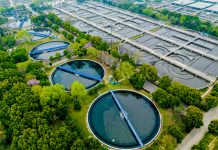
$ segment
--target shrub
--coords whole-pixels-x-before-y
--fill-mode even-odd
[[[65,56],[69,59],[73,56],[71,55],[73,54],[69,53]]]
[[[176,138],[178,143],[182,143],[181,142],[185,135],[181,128],[180,128],[176,126],[171,126],[169,129],[169,133]]]
[[[216,135],[218,135],[218,119],[216,120],[211,121],[211,122],[208,127],[209,133]]]
[[[73,99],[74,109],[76,111],[82,110],[81,109],[81,104],[79,100],[75,99],[74,101]]]
[[[105,87],[105,84],[102,82],[100,83],[94,87],[92,88],[88,91],[89,95],[92,95],[97,93],[98,91],[99,90],[104,87]]]
[[[187,131],[189,131],[195,127],[198,128],[203,125],[203,112],[198,108],[194,106],[189,106],[187,109],[187,113],[184,119],[184,120],[186,127]]]
[[[162,89],[158,88],[160,89],[158,89],[153,93],[152,94],[153,99],[155,99],[161,107],[166,108],[172,108],[180,105],[180,101],[179,98],[172,95],[168,93]]]

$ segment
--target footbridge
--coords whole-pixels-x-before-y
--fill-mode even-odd
[[[71,73],[77,75],[90,79],[98,81],[101,81],[102,79],[98,77],[89,75],[85,73],[79,71],[73,70],[73,69],[62,66],[58,66],[58,70],[59,69],[63,71]]]
[[[155,51],[148,47],[146,47],[128,39],[119,34],[111,32],[110,30],[100,27],[96,24],[91,22],[76,15],[59,8],[55,7],[54,7],[55,9],[71,16],[92,26],[102,31],[112,35],[115,37],[132,45],[135,47],[139,48],[139,49],[151,54],[159,58],[160,59],[165,61],[180,68],[189,72],[192,74],[197,76],[201,78],[211,82],[215,82],[216,81],[216,77],[213,76],[206,73],[204,73],[196,69],[182,63],[171,58],[165,56],[161,54],[155,52]]]
[[[113,91],[111,90],[110,89],[111,96],[112,94],[113,99],[121,112],[122,112],[122,114],[125,119],[127,123],[129,128],[133,134],[137,141],[140,146],[143,147],[143,143],[141,139],[136,131],[129,118],[127,113],[126,112],[123,108],[119,101],[116,97]]]

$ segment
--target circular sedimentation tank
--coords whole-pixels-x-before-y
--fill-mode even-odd
[[[159,112],[156,106],[145,96],[139,93],[133,91],[127,90],[118,90],[114,91],[109,91],[98,97],[91,105],[88,112],[87,120],[88,126],[93,135],[97,138],[103,143],[109,147],[117,149],[132,149],[141,147],[143,145],[147,145],[155,139],[159,133],[161,128],[161,117]]]
[[[93,87],[103,80],[105,71],[104,70],[103,66],[96,62],[91,60],[85,60],[81,59],[83,60],[74,60],[63,64],[59,66],[52,72],[51,76],[51,80],[52,84],[60,84],[64,86],[67,91],[70,91],[72,83],[75,81],[77,81],[81,83],[85,86],[86,89],[89,89]]]
[[[46,38],[50,36],[52,32],[52,30],[45,28],[35,28],[37,29],[32,29],[28,31],[32,36],[31,39],[32,37],[32,41],[35,41],[40,40]]]
[[[62,56],[65,54],[63,53],[65,49],[69,46],[69,43],[64,41],[51,41],[49,42],[43,43],[38,45],[32,49],[29,53],[29,54],[33,59],[42,60],[49,60],[51,56],[54,57],[55,57],[56,53],[60,53],[61,57]]]

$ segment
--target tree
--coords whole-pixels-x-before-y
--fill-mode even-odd
[[[18,48],[14,50],[11,52],[12,59],[13,58],[17,64],[19,62],[23,62],[27,60],[28,60],[28,55],[26,49],[22,48]]]
[[[71,150],[85,150],[85,145],[83,141],[84,140],[78,139],[73,143],[73,144],[70,149]]]
[[[72,83],[71,90],[71,95],[74,101],[75,100],[85,100],[85,99],[87,96],[87,91],[83,84],[82,84],[77,81],[76,81]]]
[[[194,106],[189,106],[186,111],[186,115],[184,119],[184,120],[186,127],[187,131],[189,131],[195,127],[198,128],[203,125],[203,112],[198,108]]]
[[[140,66],[140,68],[139,68],[141,73],[143,73],[146,77],[146,79],[152,82],[156,81],[157,79],[158,81],[158,77],[159,78],[157,74],[157,70],[154,66],[146,65],[148,64]]]
[[[216,135],[218,135],[218,120],[212,120],[209,125],[208,127],[209,133]]]
[[[61,118],[59,119],[64,119],[66,117],[67,113],[67,109],[66,102],[69,98],[65,91],[63,86],[58,84],[54,84],[56,85],[47,86],[43,87],[43,90],[40,95],[40,104],[41,104],[43,108],[50,107],[55,109],[55,114]]]
[[[174,97],[174,96],[168,93],[162,89],[160,88],[159,88],[153,93],[152,94],[153,99],[155,99],[161,107],[166,108],[172,108],[180,105],[180,101],[178,97]]]
[[[176,126],[171,126],[169,129],[169,133],[176,138],[178,143],[181,143],[183,138],[185,137],[185,135],[181,128]]]
[[[130,77],[130,81],[134,88],[139,89],[141,89],[143,87],[146,80],[146,77],[141,73],[135,73]]]
[[[28,43],[31,41],[31,36],[32,38],[31,34],[28,33],[27,30],[21,30],[19,31],[18,31],[16,35],[16,39],[20,41],[24,41]]]
[[[89,55],[93,55],[91,56],[97,57],[99,54],[99,52],[96,48],[92,47],[88,47],[87,50],[87,54]]]
[[[129,79],[134,72],[133,68],[134,70],[134,67],[128,62],[123,62],[119,65],[121,66],[117,69],[115,71],[113,74],[114,78],[117,80],[125,79]]]
[[[76,98],[73,102],[74,106],[74,110],[78,111],[81,110],[81,104],[79,100],[77,99]]]
[[[169,76],[165,75],[159,79],[159,87],[165,90],[167,90],[167,88],[171,86],[171,78],[170,80]]]

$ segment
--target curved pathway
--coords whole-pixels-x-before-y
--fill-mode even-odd
[[[208,130],[208,126],[211,121],[215,119],[218,119],[218,105],[217,107],[210,109],[208,112],[204,113],[204,116],[203,121],[204,125],[199,128],[194,128],[183,140],[181,144],[180,143],[176,149],[177,150],[191,150],[191,147],[196,144],[198,144]]]

